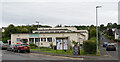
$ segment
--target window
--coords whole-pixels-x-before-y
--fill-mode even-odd
[[[20,42],[21,41],[20,38],[17,38],[17,42]]]
[[[52,42],[52,38],[47,38],[48,43],[49,42]]]
[[[29,43],[34,43],[34,38],[29,38]]]
[[[40,40],[40,38],[35,38],[35,42],[39,42]]]
[[[42,43],[43,42],[46,42],[46,38],[41,38]]]

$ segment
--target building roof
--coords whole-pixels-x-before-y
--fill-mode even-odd
[[[59,33],[79,33],[84,36],[86,36],[82,33],[88,33],[88,31],[86,30],[77,30],[77,28],[73,27],[60,27],[56,28],[38,28],[38,30],[33,30],[33,33],[19,33],[22,34],[38,34],[38,33],[42,34],[46,34]]]

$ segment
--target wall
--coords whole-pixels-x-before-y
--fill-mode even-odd
[[[49,34],[45,34],[45,33],[44,34],[40,34],[40,38],[44,38],[44,37],[47,38],[47,37],[52,37],[54,40],[53,40],[53,45],[56,45],[56,37],[58,37],[59,38],[60,37],[61,38],[61,37],[69,37],[70,41],[72,45],[72,42],[73,40],[76,41],[76,42],[80,40],[78,38],[82,38],[84,40],[85,37],[79,33],[49,33]],[[29,41],[29,34],[13,34],[11,35],[11,42],[12,44],[16,44],[17,42],[16,42],[17,41],[16,38],[28,39],[28,41]],[[40,46],[47,47],[50,46],[50,43],[49,42],[40,42],[46,45],[41,45],[41,44],[39,44]],[[35,38],[38,38],[38,37],[35,37]],[[83,43],[81,42],[81,44]],[[28,42],[29,43],[29,42]]]

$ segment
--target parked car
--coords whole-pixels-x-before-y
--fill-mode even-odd
[[[106,47],[108,44],[108,42],[104,42],[103,45],[103,47]]]
[[[29,53],[30,52],[30,48],[28,44],[17,44],[16,46],[15,44],[14,51],[20,53],[25,51]]]
[[[2,51],[4,48],[6,50],[9,45],[7,44],[2,44],[1,47]]]
[[[111,43],[112,44],[108,44],[106,48],[107,51],[116,51],[116,49],[115,45]]]
[[[15,46],[16,45],[12,44],[7,47],[7,51],[13,51]]]

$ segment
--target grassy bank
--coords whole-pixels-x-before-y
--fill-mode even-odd
[[[46,48],[40,48],[39,50],[40,52],[51,53],[59,54],[68,55],[73,55],[73,50],[65,50],[67,51],[61,50],[57,50]],[[95,54],[90,54],[84,53],[84,50],[82,48],[80,51],[80,55],[97,55]],[[36,47],[35,49],[31,49],[31,51],[37,51],[38,49]]]

